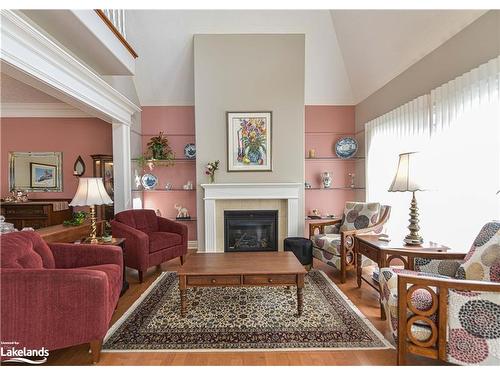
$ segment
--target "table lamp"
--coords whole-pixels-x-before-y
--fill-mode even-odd
[[[403,153],[399,155],[399,161],[397,171],[393,181],[388,191],[391,192],[412,192],[412,197],[410,209],[410,224],[408,228],[410,232],[404,239],[404,242],[408,245],[419,245],[423,243],[423,239],[419,233],[419,217],[416,198],[415,197],[415,191],[420,191],[424,190],[419,184],[419,180],[416,175],[417,171],[415,160],[417,152],[410,152],[408,153]]]
[[[96,177],[92,178],[80,178],[78,187],[75,196],[69,204],[71,206],[90,206],[90,216],[91,224],[90,239],[91,243],[97,243],[98,241],[96,236],[97,230],[96,222],[95,205],[111,204],[113,202],[106,191],[103,182],[102,178]]]

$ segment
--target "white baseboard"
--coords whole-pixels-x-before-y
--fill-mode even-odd
[[[197,241],[188,241],[188,249],[197,249],[198,247]]]

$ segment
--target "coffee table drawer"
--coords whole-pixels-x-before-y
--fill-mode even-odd
[[[241,280],[239,275],[234,275],[222,276],[187,276],[187,286],[211,286],[218,285],[222,286],[239,285]]]
[[[262,285],[283,284],[296,284],[297,280],[297,275],[292,274],[290,275],[247,275],[243,277],[244,285]]]

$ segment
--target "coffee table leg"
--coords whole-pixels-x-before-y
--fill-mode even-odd
[[[180,291],[181,309],[181,316],[184,317],[186,316],[187,308],[187,294],[185,289],[181,290]]]
[[[298,316],[301,316],[303,312],[303,294],[304,280],[304,276],[305,275],[301,274],[297,276],[297,306]]]
[[[303,288],[299,287],[297,287],[297,302],[298,316],[301,316],[303,312]]]
[[[187,299],[186,280],[186,276],[179,276],[179,284],[180,298],[180,302],[181,316],[184,317],[186,316],[187,308]]]

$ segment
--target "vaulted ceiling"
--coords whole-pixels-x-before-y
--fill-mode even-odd
[[[305,33],[306,39],[305,104],[357,104],[486,12],[478,10],[270,10],[129,10],[127,14],[127,37],[138,53],[135,81],[141,105],[194,105],[193,35],[199,33]]]

